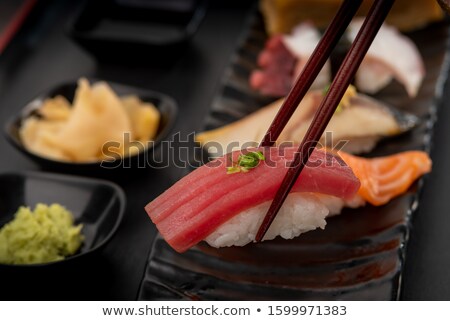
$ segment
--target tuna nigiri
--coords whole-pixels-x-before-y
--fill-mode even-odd
[[[242,170],[235,174],[229,174],[231,168],[235,166],[246,152],[239,151],[226,155],[195,170],[147,205],[145,209],[163,237],[176,251],[183,252],[203,240],[216,247],[236,245],[241,246],[253,241],[260,223],[283,178],[287,168],[294,157],[297,147],[254,149],[248,153],[258,152],[264,156],[260,162],[249,170]],[[378,205],[383,204],[404,191],[421,175],[429,171],[432,165],[427,155],[421,152],[411,152],[378,159],[368,160],[343,153],[337,155],[320,150],[314,150],[307,165],[295,184],[264,240],[273,239],[278,235],[288,239],[317,228],[324,228],[326,224],[325,217],[340,212],[340,207],[345,206],[355,207],[364,205],[366,201]],[[342,157],[351,164],[352,169],[344,162]]]

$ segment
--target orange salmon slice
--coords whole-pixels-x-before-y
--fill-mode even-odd
[[[368,202],[373,205],[377,206],[385,204],[393,198],[406,192],[412,183],[421,176],[431,171],[432,162],[427,153],[420,151],[408,151],[389,156],[368,159],[351,155],[343,152],[338,153],[351,168],[360,181],[361,185],[358,194]]]

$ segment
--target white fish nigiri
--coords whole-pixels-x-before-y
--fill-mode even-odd
[[[356,86],[361,91],[373,94],[379,91],[384,87],[394,78],[402,84],[410,97],[415,97],[417,94],[425,75],[425,67],[421,56],[416,46],[411,39],[406,36],[401,34],[396,28],[384,24],[381,28],[366,56],[356,76]],[[353,42],[363,23],[363,19],[357,18],[350,24],[347,35],[350,41]]]

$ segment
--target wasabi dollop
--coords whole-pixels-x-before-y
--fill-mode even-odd
[[[5,264],[31,264],[46,263],[61,260],[68,256],[76,253],[82,244],[84,238],[81,233],[82,225],[74,226],[74,219],[72,213],[62,206],[58,204],[51,204],[50,206],[43,204],[37,204],[33,212],[29,207],[20,207],[15,215],[15,218],[0,229],[0,263]]]

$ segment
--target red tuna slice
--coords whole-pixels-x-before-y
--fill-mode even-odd
[[[196,197],[203,196],[205,198],[212,189],[218,189],[216,196],[217,197],[222,193],[227,193],[227,186],[230,185],[229,189],[234,189],[237,184],[245,184],[249,176],[234,175],[233,179],[224,181],[224,177],[228,176],[224,168],[231,165],[233,161],[230,158],[230,156],[224,156],[199,168],[194,171],[189,175],[183,178],[176,183],[177,188],[171,188],[157,198],[146,207],[147,211],[151,211],[152,215],[152,221],[156,224],[163,220],[178,208]],[[285,148],[283,152],[286,158],[286,162],[293,159],[295,148]],[[241,152],[235,152],[233,157],[235,161]],[[280,154],[272,152],[271,157],[280,157]],[[193,183],[201,180],[201,184]],[[220,166],[221,170],[215,168]],[[274,161],[273,158],[267,161]]]
[[[278,189],[290,163],[298,149],[295,147],[258,149],[264,152],[266,159],[255,168],[245,173],[227,174],[226,167],[230,165],[230,158],[236,160],[242,151],[238,151],[224,156],[203,166],[181,180],[152,202],[147,205],[145,209],[163,237],[177,252],[183,252],[201,241],[222,224],[241,212],[272,199]],[[346,199],[351,199],[359,189],[360,183],[350,168],[339,157],[316,149],[311,156],[309,162],[295,184],[291,192],[313,192],[331,195]]]
[[[261,69],[254,70],[249,78],[249,82],[252,89],[257,90],[264,95],[279,97],[284,96],[289,93],[292,86],[294,69],[297,59],[287,48],[284,43],[282,35],[275,35],[267,40],[264,50],[260,54],[258,58],[258,65]]]
[[[281,97],[287,95],[292,86],[292,75],[276,71],[277,70],[254,70],[250,76],[249,81],[251,87],[259,91],[263,95],[275,97]]]

